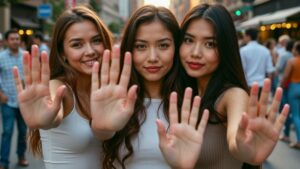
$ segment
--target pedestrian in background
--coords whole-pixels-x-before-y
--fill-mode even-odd
[[[261,92],[261,91],[263,84],[263,82],[266,77],[271,78],[272,78],[272,73],[273,73],[275,69],[272,63],[272,58],[269,51],[266,47],[262,45],[257,42],[258,35],[258,31],[254,28],[250,28],[245,31],[244,39],[247,44],[248,45],[246,45],[240,49],[240,53],[242,62],[243,69],[246,77],[247,83],[249,87],[255,82],[258,82],[259,88],[259,97]]]
[[[0,157],[0,169],[5,169],[9,168],[9,159],[11,147],[11,143],[13,134],[15,121],[16,121],[18,130],[17,153],[19,159],[18,164],[21,166],[27,166],[28,162],[25,157],[25,154],[27,146],[26,141],[27,127],[25,123],[21,114],[17,97],[17,93],[12,72],[12,67],[17,66],[22,69],[23,56],[23,52],[20,48],[20,36],[16,29],[10,29],[5,34],[5,38],[7,46],[7,49],[6,49],[0,53],[0,73],[1,89],[0,93],[2,121],[3,128],[1,144]],[[23,78],[23,71],[21,70],[19,74],[20,76],[20,82]]]
[[[292,50],[295,42],[294,40],[290,40],[287,44],[286,46],[286,50],[285,54],[281,55],[281,56],[278,61],[276,67],[276,72],[278,72],[279,82],[281,82],[283,77],[284,71],[286,67],[287,63],[287,61],[293,57],[293,55]],[[291,125],[293,122],[291,116],[292,118],[292,114],[290,112],[288,117],[286,121],[284,127],[283,135],[280,138],[280,140],[290,143],[290,129]],[[283,108],[284,104],[289,104],[288,98],[289,82],[287,79],[282,85],[278,84],[282,87],[283,91],[283,92],[280,108]]]
[[[295,148],[300,150],[300,41],[296,41],[294,45],[292,51],[294,57],[293,57],[287,61],[287,64],[284,73],[283,78],[281,82],[281,86],[284,86],[288,81],[288,101],[291,107],[291,112],[293,121],[295,126],[296,136],[296,142],[292,143],[290,143],[290,147]]]
[[[32,41],[33,39],[33,44],[34,44],[38,45],[39,49],[40,53],[41,52],[45,51],[49,56],[50,52],[50,51],[48,47],[45,42],[44,37],[44,36],[41,32],[37,32],[33,35],[32,39],[33,37]]]

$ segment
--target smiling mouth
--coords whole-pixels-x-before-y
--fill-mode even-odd
[[[187,62],[187,63],[190,69],[191,68],[193,70],[198,70],[200,69],[205,65],[203,64],[191,62]]]
[[[156,73],[160,71],[161,67],[156,66],[153,66],[149,67],[145,67],[146,71],[150,73]]]

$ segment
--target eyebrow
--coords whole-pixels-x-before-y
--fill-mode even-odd
[[[83,39],[81,38],[75,38],[71,39],[67,42],[69,43],[73,42],[76,41],[74,42],[80,41]],[[92,39],[98,38],[102,39],[100,34],[98,34],[94,36],[90,39]]]
[[[206,36],[202,39],[204,39],[211,40],[209,39],[215,40],[216,39],[215,36]],[[185,37],[186,36],[190,37],[195,38],[195,36],[189,33],[185,33]]]
[[[158,42],[169,41],[174,41],[172,39],[168,38],[162,38],[164,39],[159,39]],[[146,43],[148,41],[140,39],[136,39],[135,42],[142,42]]]

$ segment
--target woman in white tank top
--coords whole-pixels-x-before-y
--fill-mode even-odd
[[[28,52],[24,54],[24,75],[25,87],[23,87],[16,68],[14,70],[20,108],[25,121],[31,130],[29,135],[29,139],[33,152],[37,154],[42,152],[46,169],[97,169],[101,168],[102,143],[96,139],[90,127],[91,116],[90,109],[90,94],[92,67],[94,62],[101,62],[103,54],[105,49],[111,49],[112,41],[108,30],[95,12],[83,6],[78,6],[71,9],[67,10],[57,19],[52,38],[52,45],[50,55],[50,63],[46,53],[42,51],[40,56],[37,45],[32,46],[31,56]]]
[[[134,13],[129,20],[125,29],[121,46],[121,63],[130,63],[128,51],[132,53],[133,64],[130,81],[122,75],[119,82],[117,77],[104,80],[102,80],[103,77],[108,77],[109,75],[101,74],[101,85],[95,82],[95,87],[92,91],[98,92],[98,100],[94,94],[97,104],[99,108],[92,112],[92,127],[96,133],[105,133],[112,138],[104,141],[104,154],[103,165],[105,169],[115,168],[138,169],[158,169],[179,168],[188,167],[187,165],[191,159],[196,158],[200,152],[202,137],[208,115],[207,112],[201,126],[197,131],[195,127],[196,122],[189,123],[187,118],[178,124],[176,97],[175,93],[169,98],[172,91],[177,90],[184,91],[180,87],[180,69],[178,53],[179,45],[179,26],[173,14],[166,8],[150,6],[143,6]],[[119,67],[117,58],[120,57],[113,54],[110,68],[107,60],[103,60],[101,73],[108,72],[111,74],[118,74]],[[180,129],[185,131],[187,135],[183,138],[177,137],[175,125]],[[167,136],[163,125],[172,127],[169,129],[175,133],[168,132]],[[161,141],[159,144],[159,139],[156,122],[160,127],[160,132]],[[168,114],[169,107],[170,103],[173,104],[173,109],[172,114]],[[189,88],[186,96],[190,101],[192,93]],[[193,142],[196,148],[184,146]],[[196,119],[198,113],[193,113],[191,118]],[[195,104],[200,104],[200,99],[197,97]],[[184,117],[189,116],[189,111],[185,111]],[[111,112],[116,109],[120,111],[115,114]],[[185,106],[188,110],[190,105],[186,102]],[[132,87],[127,91],[128,82]],[[106,104],[111,106],[106,106],[111,110],[105,111]],[[92,75],[96,79],[98,75],[96,73]],[[196,155],[190,152],[196,150]]]

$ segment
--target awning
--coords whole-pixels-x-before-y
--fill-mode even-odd
[[[238,27],[243,28],[256,27],[261,25],[265,25],[284,22],[289,21],[289,18],[291,18],[296,15],[300,15],[300,7],[295,7],[287,9],[286,9],[262,15],[257,16],[246,21],[241,23]]]
[[[24,18],[22,18],[12,17],[12,20],[21,27],[28,28],[38,28],[40,27],[39,24],[36,23],[28,19]]]

